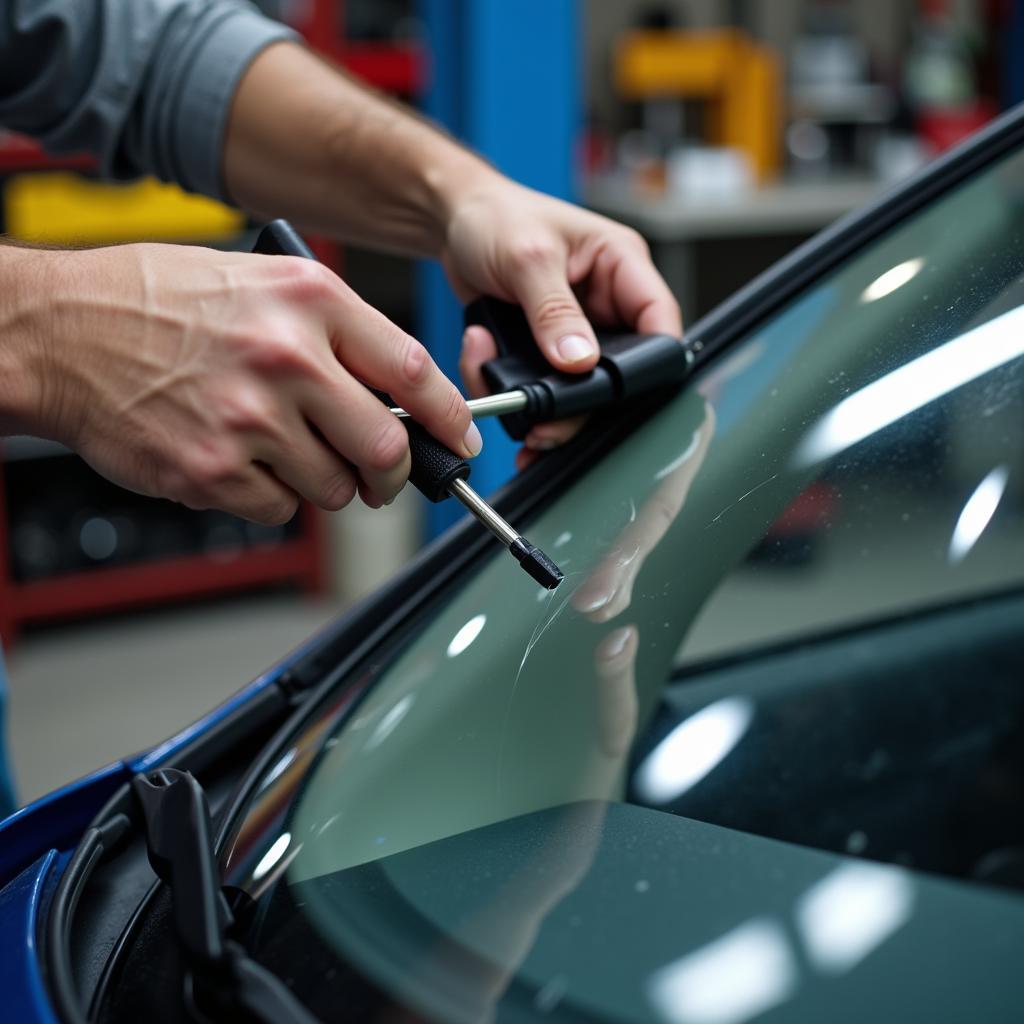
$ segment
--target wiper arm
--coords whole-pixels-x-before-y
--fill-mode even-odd
[[[316,1020],[275,975],[252,959],[240,944],[229,937],[234,918],[219,883],[211,836],[210,812],[204,791],[192,774],[169,768],[134,777],[131,786],[142,811],[149,859],[155,873],[171,890],[174,929],[185,959],[187,1000],[200,1021],[242,1020],[265,1024],[317,1024]]]

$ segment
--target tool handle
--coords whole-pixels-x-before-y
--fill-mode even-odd
[[[480,324],[488,328],[497,345],[499,357],[484,364],[481,371],[493,394],[520,389],[528,399],[524,410],[501,416],[501,422],[511,437],[521,441],[535,423],[574,416],[676,385],[687,377],[694,355],[679,339],[666,335],[644,335],[598,331],[597,337],[601,350],[599,362],[592,370],[577,374],[558,372],[549,364],[536,343],[524,312],[520,307],[484,296],[465,308],[465,324]]]
[[[448,497],[448,488],[455,479],[467,479],[471,473],[468,463],[434,438],[425,428],[411,419],[406,418],[402,420],[408,434],[411,457],[410,482],[432,502],[437,503]],[[315,259],[313,252],[288,222],[280,219],[267,224],[261,231],[254,246],[253,252],[270,255],[284,255]],[[395,404],[389,395],[371,388],[372,392],[390,408]]]
[[[408,432],[411,457],[410,481],[430,501],[436,503],[447,498],[449,485],[456,479],[466,480],[470,475],[470,464],[439,442],[424,428],[413,420],[405,419],[404,423]]]
[[[421,425],[409,417],[401,420],[407,431],[411,457],[410,482],[431,502],[437,503],[448,497],[448,488],[455,479],[468,479],[470,472],[470,464],[438,441]],[[372,393],[390,408],[396,405],[391,396],[371,388]]]
[[[316,256],[290,223],[282,218],[269,223],[262,228],[254,245],[253,252],[259,254],[293,256],[316,260]]]

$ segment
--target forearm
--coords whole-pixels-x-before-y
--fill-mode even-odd
[[[358,244],[415,255],[438,256],[454,198],[500,179],[496,170],[408,110],[372,92],[295,43],[283,43],[268,48],[253,63],[240,83],[229,117],[224,154],[224,177],[229,195],[238,205],[260,216],[287,216],[306,228],[313,228]]]
[[[46,378],[41,365],[45,358],[45,323],[47,315],[47,300],[53,281],[45,266],[48,254],[0,236],[0,436],[35,430],[38,409],[41,404],[40,382]]]

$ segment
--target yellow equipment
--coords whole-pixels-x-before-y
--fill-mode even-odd
[[[69,172],[44,172],[16,176],[8,180],[4,189],[4,214],[6,230],[13,236],[27,241],[56,244],[97,244],[149,240],[174,241],[213,241],[234,237],[244,228],[244,215],[211,199],[185,193],[180,188],[149,179],[123,185],[104,184]]]
[[[702,99],[707,103],[706,125],[709,145],[734,147],[746,153],[756,176],[761,182],[777,174],[781,165],[782,108],[781,64],[776,52],[734,29],[699,32],[675,31],[637,31],[626,34],[618,41],[614,61],[616,88],[625,99],[641,101],[661,98]]]

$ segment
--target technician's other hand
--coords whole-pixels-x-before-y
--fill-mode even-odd
[[[216,507],[262,523],[281,524],[293,516],[301,495],[327,510],[341,509],[358,494],[374,508],[400,491],[410,470],[406,429],[363,384],[385,389],[443,443],[467,457],[479,452],[479,435],[455,386],[441,374],[423,347],[363,301],[326,267],[298,258],[226,253],[202,248],[141,244],[72,252],[25,252],[45,289],[38,304],[47,311],[33,334],[38,394],[24,425],[29,431],[66,442],[103,475],[132,490],[176,500],[194,508]]]
[[[552,366],[567,373],[591,370],[599,355],[592,322],[642,333],[682,334],[680,307],[651,261],[647,245],[637,232],[606,218],[496,177],[460,195],[449,220],[442,260],[456,292],[464,302],[483,293],[522,306],[541,349]],[[488,393],[479,367],[497,354],[492,335],[477,325],[466,330],[460,367],[467,388],[474,397]],[[544,450],[565,442],[578,429],[581,419],[535,426],[525,440],[527,452]]]

